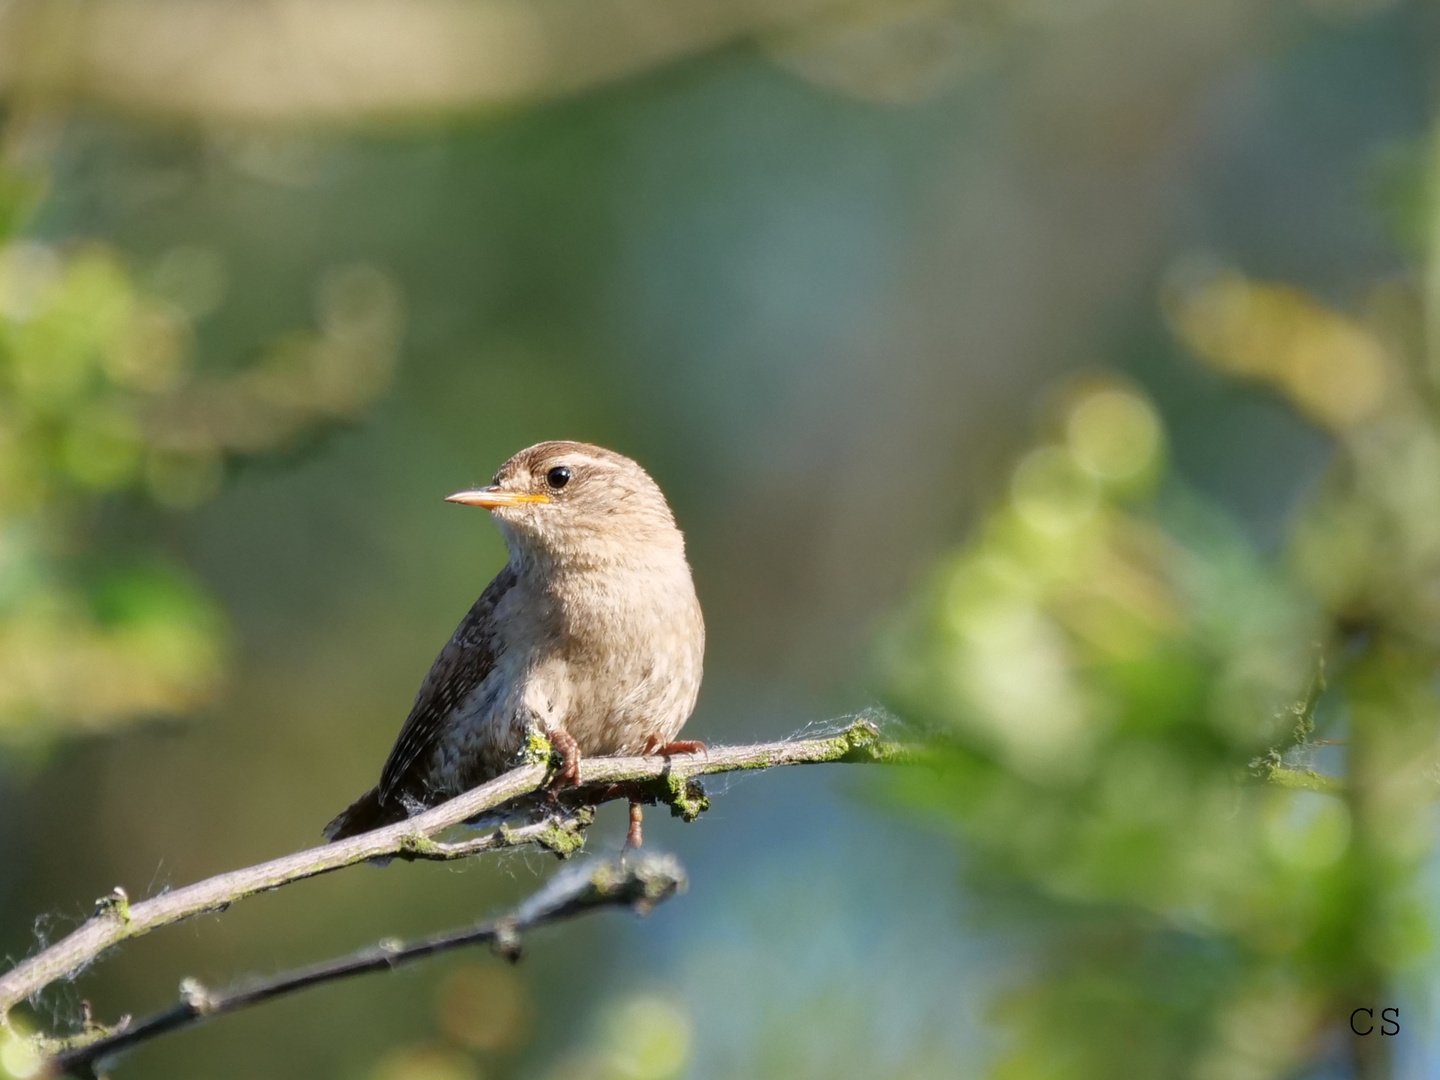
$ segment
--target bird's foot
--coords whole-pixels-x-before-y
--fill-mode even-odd
[[[643,809],[640,802],[632,800],[629,804],[629,826],[625,843],[626,850],[639,849],[643,843],[643,831],[642,827],[643,815]]]
[[[558,728],[548,733],[552,746],[561,758],[560,765],[550,784],[551,797],[562,788],[578,786],[580,779],[580,769],[581,755],[576,739],[563,729]]]
[[[666,742],[662,744],[657,736],[652,735],[648,738],[642,751],[642,756],[672,756],[676,754],[708,754],[708,747],[703,741],[693,740],[682,740]]]

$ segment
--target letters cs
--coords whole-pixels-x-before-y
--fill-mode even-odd
[[[1369,1035],[1375,1030],[1373,1009],[1361,1007],[1354,1010],[1350,1017],[1351,1030],[1357,1035],[1362,1036]],[[1393,1036],[1399,1034],[1400,1026],[1398,1021],[1399,1013],[1398,1007],[1387,1007],[1381,1010],[1380,1017],[1381,1021],[1380,1034],[1384,1036]]]

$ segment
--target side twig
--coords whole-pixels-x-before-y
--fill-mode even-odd
[[[1339,777],[1321,773],[1312,768],[1287,762],[1287,755],[1304,753],[1319,747],[1346,744],[1346,739],[1313,740],[1317,709],[1328,687],[1325,656],[1322,651],[1317,657],[1316,668],[1304,697],[1287,706],[1285,713],[1293,716],[1295,721],[1288,745],[1273,747],[1250,762],[1250,771],[1258,778],[1286,788],[1336,795],[1344,793],[1346,783]]]
[[[140,1043],[223,1014],[234,1012],[310,987],[370,972],[391,970],[413,961],[465,946],[488,943],[512,961],[519,958],[521,933],[547,924],[608,907],[629,907],[642,914],[685,888],[685,873],[674,856],[639,851],[625,858],[593,862],[556,875],[547,885],[506,917],[463,929],[438,934],[409,943],[389,940],[342,957],[222,991],[209,991],[191,979],[181,984],[181,1001],[171,1008],[85,1044],[64,1048],[46,1061],[42,1075],[93,1078],[103,1074],[103,1063]]]
[[[709,805],[697,779],[708,774],[830,762],[893,762],[907,758],[908,749],[882,740],[873,724],[860,720],[833,737],[712,748],[707,754],[673,757],[588,758],[582,761],[580,783],[540,820],[514,828],[505,825],[478,839],[452,844],[438,843],[431,837],[461,823],[501,812],[510,816],[536,809],[527,799],[545,786],[549,765],[525,764],[475,789],[405,821],[337,842],[219,875],[134,904],[121,888],[97,902],[96,914],[70,935],[0,976],[0,1029],[9,1029],[10,1010],[55,981],[70,976],[119,943],[200,914],[223,910],[239,899],[377,858],[452,859],[519,844],[538,844],[563,856],[579,848],[589,817],[588,807],[620,798],[670,805],[673,814],[691,821]]]

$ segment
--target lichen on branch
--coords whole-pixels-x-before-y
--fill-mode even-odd
[[[10,1010],[58,980],[69,978],[117,944],[200,914],[220,911],[246,897],[360,863],[379,859],[452,860],[522,845],[535,845],[564,858],[580,849],[597,804],[620,799],[669,805],[675,815],[692,822],[709,804],[698,778],[711,774],[794,765],[834,763],[893,763],[905,760],[914,751],[884,739],[875,724],[859,719],[839,733],[825,737],[710,749],[700,754],[665,757],[593,757],[582,760],[580,783],[553,802],[538,797],[552,776],[552,765],[543,761],[521,765],[487,783],[405,821],[350,838],[216,876],[146,900],[132,901],[120,888],[101,901],[94,916],[68,936],[0,976],[0,1029],[10,1031]],[[496,826],[477,838],[451,842],[434,838],[454,826],[479,819],[494,822]]]

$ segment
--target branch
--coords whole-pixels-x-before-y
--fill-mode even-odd
[[[45,1062],[43,1076],[96,1077],[96,1064],[138,1044],[222,1014],[234,1012],[306,988],[365,973],[393,969],[410,962],[464,946],[489,943],[513,962],[519,958],[519,936],[527,930],[603,908],[628,906],[642,914],[686,888],[686,875],[673,856],[642,852],[624,858],[594,862],[559,874],[508,916],[469,928],[434,935],[406,944],[391,939],[338,958],[218,992],[208,991],[192,979],[181,983],[181,1002],[132,1026],[124,1026],[95,1040],[60,1050]]]
[[[1345,792],[1345,783],[1341,778],[1320,773],[1312,769],[1291,767],[1281,764],[1268,764],[1264,767],[1263,778],[1282,787],[1300,790],[1306,790],[1323,794],[1339,795]]]
[[[1272,748],[1250,762],[1250,770],[1258,778],[1288,788],[1337,795],[1344,793],[1345,783],[1342,778],[1321,773],[1311,768],[1293,766],[1286,763],[1286,755],[1293,751],[1307,751],[1317,747],[1346,744],[1347,740],[1339,739],[1312,740],[1318,706],[1328,687],[1325,656],[1322,651],[1317,658],[1316,670],[1304,697],[1284,710],[1296,719],[1289,746]]]
[[[581,92],[840,9],[837,0],[693,0],[681,6],[661,0],[318,0],[192,3],[188,0],[76,0],[60,6],[45,0],[0,3],[0,92],[8,99],[93,103],[123,110],[247,126],[361,122],[521,105]]]
[[[874,724],[858,720],[843,732],[831,737],[711,749],[708,754],[673,757],[593,757],[582,760],[579,786],[565,793],[545,817],[516,829],[503,825],[484,837],[457,844],[438,843],[430,837],[456,825],[502,811],[513,816],[530,804],[515,805],[545,786],[549,766],[538,764],[523,765],[485,784],[410,819],[351,838],[219,875],[132,905],[122,888],[97,902],[96,914],[70,935],[0,977],[0,1028],[9,1029],[9,1011],[56,980],[69,977],[116,944],[200,914],[223,910],[239,899],[362,862],[391,857],[414,859],[452,859],[524,843],[538,844],[564,856],[579,848],[588,819],[587,807],[619,798],[670,805],[672,813],[690,822],[709,805],[696,778],[709,774],[792,765],[837,762],[897,762],[910,756],[906,748],[882,740]]]

